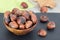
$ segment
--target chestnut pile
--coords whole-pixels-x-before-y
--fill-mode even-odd
[[[29,11],[23,11],[16,8],[15,8],[11,11],[13,12],[7,11],[4,13],[4,20],[5,24],[12,28],[18,29],[22,29],[20,30],[25,29],[26,29],[31,27],[36,24],[37,20],[35,13],[34,15],[32,11],[27,12]]]

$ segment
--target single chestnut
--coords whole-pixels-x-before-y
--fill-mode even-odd
[[[4,22],[7,24],[9,24],[10,20],[9,18],[4,18]]]
[[[41,16],[40,17],[40,21],[43,22],[48,22],[49,18],[47,16],[43,15]]]
[[[18,10],[14,13],[19,16],[22,15],[23,11],[22,10]]]
[[[10,17],[11,21],[12,21],[16,20],[17,16],[14,14],[10,14]]]
[[[35,24],[37,22],[37,18],[35,14],[31,11],[29,11],[29,13],[31,17],[32,22]]]
[[[41,28],[38,32],[38,35],[44,37],[48,34],[47,33],[46,30],[42,29]]]
[[[44,6],[43,7],[42,6],[40,10],[42,13],[46,13],[48,10],[48,8]]]
[[[26,18],[22,16],[21,16],[17,18],[17,23],[20,24],[24,24],[26,22]]]
[[[29,11],[23,11],[22,16],[23,16],[28,20],[30,16],[28,12]]]
[[[50,29],[54,29],[56,27],[55,22],[51,21],[49,23],[48,21],[47,28]]]
[[[4,18],[8,18],[11,12],[10,11],[6,11],[4,14]]]
[[[32,21],[27,21],[25,25],[26,28],[30,28],[32,25],[33,24]]]
[[[21,4],[22,8],[26,9],[27,7],[28,9],[28,6],[26,2],[22,2]]]
[[[14,15],[16,11],[20,9],[16,8],[13,8],[12,12]]]
[[[9,23],[9,26],[12,28],[18,28],[18,24],[14,21],[13,21]]]
[[[25,29],[25,25],[24,24],[20,24],[19,27],[19,29]]]

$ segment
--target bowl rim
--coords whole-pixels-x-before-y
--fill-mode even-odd
[[[21,30],[19,29],[12,28],[9,26],[4,22],[4,24],[5,26],[18,31],[28,30],[35,27],[37,25],[38,21],[31,27],[26,29]]]

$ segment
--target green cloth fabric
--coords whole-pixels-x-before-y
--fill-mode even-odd
[[[35,6],[33,4],[28,1],[30,0],[0,0],[0,12],[4,12],[8,10],[10,10],[10,11],[14,8],[19,8],[21,10],[27,10],[22,8],[21,8],[20,4],[22,3],[20,2],[26,2],[28,4],[28,8],[27,9],[33,8]]]

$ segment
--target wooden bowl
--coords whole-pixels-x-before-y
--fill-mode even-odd
[[[36,27],[37,21],[35,25],[30,28],[22,30],[12,28],[7,25],[6,25],[5,21],[4,24],[8,30],[16,35],[24,35],[32,31],[32,30]]]

